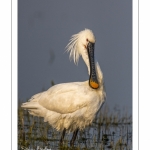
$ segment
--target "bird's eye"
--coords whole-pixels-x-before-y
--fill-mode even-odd
[[[88,42],[88,39],[85,40]]]

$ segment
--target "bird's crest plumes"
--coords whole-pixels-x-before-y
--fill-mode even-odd
[[[70,52],[69,58],[70,58],[71,61],[73,59],[75,64],[78,64],[80,54],[81,56],[83,51],[83,50],[87,48],[86,47],[88,42],[89,41],[93,43],[95,43],[95,37],[92,31],[88,29],[84,29],[86,30],[81,31],[77,34],[72,35],[71,39],[70,40],[70,41],[66,47],[67,50],[65,51]]]

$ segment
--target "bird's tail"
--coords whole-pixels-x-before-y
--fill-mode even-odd
[[[31,100],[30,98],[29,101],[25,103],[22,104],[21,107],[28,110],[28,112],[32,115],[37,116],[44,117],[47,112],[47,110],[38,103],[39,98],[41,94],[40,92],[39,94],[37,94],[32,97],[31,96]]]

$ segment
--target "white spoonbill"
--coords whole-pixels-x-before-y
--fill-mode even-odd
[[[103,83],[103,76],[102,72],[98,63],[94,61],[94,53],[95,37],[92,31],[88,29],[85,29],[77,34],[73,35],[69,43],[66,48],[69,53],[70,51],[70,56],[74,61],[75,64],[78,64],[79,56],[81,55],[84,61],[87,66],[89,75],[89,80],[82,82],[61,83],[53,86],[46,91],[37,94],[31,97],[30,102],[23,103],[21,107],[28,109],[30,114],[36,116],[44,117],[44,121],[47,122],[58,131],[63,131],[60,141],[62,145],[66,130],[69,132],[74,132],[71,140],[69,145],[73,146],[77,135],[78,131],[83,129],[87,126],[91,124],[97,113],[100,109],[105,100],[105,93]]]

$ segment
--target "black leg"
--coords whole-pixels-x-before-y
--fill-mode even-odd
[[[64,144],[63,143],[64,138],[66,131],[65,127],[62,133],[62,135],[60,141],[60,145]]]
[[[71,147],[74,146],[74,142],[76,139],[77,134],[79,129],[76,129],[73,133],[72,140],[71,138],[70,145]]]

